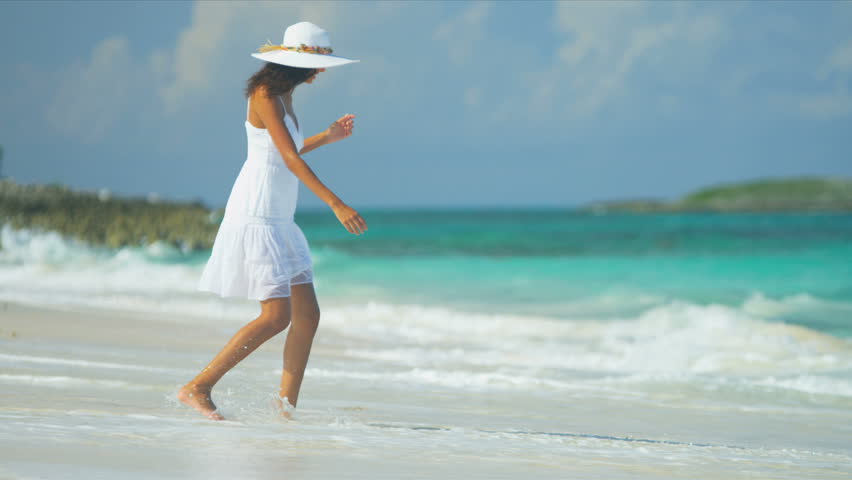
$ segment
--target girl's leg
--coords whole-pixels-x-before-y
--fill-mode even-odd
[[[292,406],[296,406],[300,388],[310,352],[314,336],[317,330],[320,316],[320,311],[312,282],[302,284],[291,285],[291,312],[292,324],[285,343],[283,371],[281,381],[279,396],[286,399]]]
[[[218,420],[225,419],[215,411],[216,407],[210,397],[211,390],[221,377],[263,343],[287,328],[290,321],[290,303],[288,297],[278,297],[261,301],[261,313],[258,317],[241,328],[207,366],[195,378],[180,389],[177,396],[180,401],[194,408],[207,417]]]

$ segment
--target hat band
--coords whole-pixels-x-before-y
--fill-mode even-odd
[[[333,50],[329,47],[309,46],[301,43],[300,46],[296,47],[271,44],[267,39],[267,44],[259,47],[258,51],[262,53],[265,52],[277,50],[292,51],[304,53],[319,54],[326,55],[331,54]]]

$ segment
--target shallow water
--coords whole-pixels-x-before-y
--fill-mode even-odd
[[[3,230],[0,269],[0,417],[0,478],[329,478],[433,478],[437,477],[510,478],[848,478],[852,472],[852,327],[852,216],[574,216],[551,212],[431,213],[419,216],[375,213],[366,237],[346,237],[323,217],[304,216],[300,221],[314,249],[317,283],[323,315],[294,421],[279,419],[271,403],[280,376],[283,335],[271,340],[222,379],[213,396],[228,422],[210,422],[177,402],[174,395],[259,308],[254,302],[220,298],[193,291],[205,254],[186,255],[162,246],[114,251],[91,248],[51,234]]]

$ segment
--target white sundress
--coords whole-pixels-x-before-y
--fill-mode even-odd
[[[256,300],[290,296],[290,285],[313,282],[312,261],[307,240],[294,220],[298,194],[299,180],[288,168],[266,129],[256,127],[246,120],[247,156],[228,197],[223,218],[213,244],[211,256],[204,267],[197,289],[216,293],[223,297],[240,297]],[[284,108],[284,121],[298,151],[303,148],[304,138]]]

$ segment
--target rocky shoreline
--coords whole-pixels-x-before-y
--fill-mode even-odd
[[[18,184],[10,179],[1,179],[0,184],[0,223],[6,223],[16,229],[30,229],[42,231],[54,231],[95,245],[116,248],[135,245],[140,246],[158,242],[165,242],[187,252],[211,248],[224,209],[211,210],[199,202],[181,202],[161,200],[154,195],[146,197],[115,197],[105,190],[96,192],[72,190],[68,187],[57,183],[45,185],[32,185]]]

